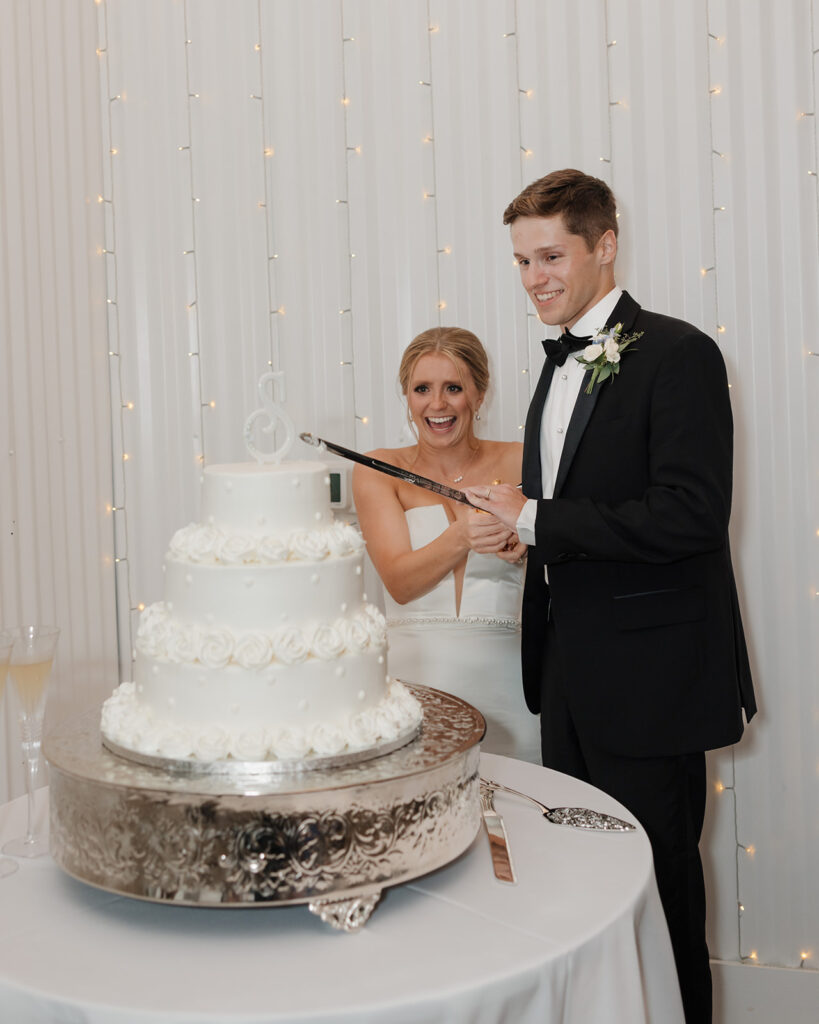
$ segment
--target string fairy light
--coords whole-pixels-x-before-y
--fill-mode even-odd
[[[529,174],[525,161],[529,160],[533,154],[531,149],[523,144],[523,104],[534,96],[534,90],[522,84],[520,74],[520,49],[518,41],[518,6],[516,3],[513,7],[513,29],[502,34],[502,38],[514,40],[515,83],[517,91],[517,122],[519,149],[521,154],[519,161],[519,188],[524,186],[524,173]],[[523,353],[516,352],[516,361],[520,371],[518,379],[518,404],[526,408],[531,400],[530,383],[530,354],[529,337],[530,313],[527,307],[527,325],[525,347]],[[524,422],[519,422],[518,430],[523,431],[525,427],[525,411],[523,417]],[[513,258],[513,266],[518,267],[518,261]]]
[[[354,418],[353,422],[355,443],[359,444],[357,422],[366,427],[369,423],[369,416],[360,414],[357,408],[355,361],[355,325],[353,305],[353,264],[351,215],[350,206],[350,161],[362,155],[361,143],[352,144],[350,134],[351,99],[349,86],[347,52],[348,46],[356,43],[355,36],[346,34],[344,30],[344,9],[342,4],[341,21],[341,54],[342,86],[344,90],[343,105],[343,142],[345,155],[344,170],[344,198],[336,201],[345,208],[345,218],[347,262],[347,288],[348,304],[339,309],[342,326],[339,336],[340,358],[340,367],[351,366],[352,372],[344,374],[342,379],[348,390]],[[370,439],[369,434],[361,443],[366,446]]]
[[[425,79],[419,79],[419,85],[428,90],[428,107],[429,129],[423,140],[423,144],[429,147],[429,157],[431,164],[431,173],[432,185],[422,193],[423,202],[431,201],[431,213],[433,224],[433,236],[436,241],[435,284],[437,295],[436,305],[438,326],[442,326],[442,318],[441,314],[446,307],[441,291],[442,270],[441,257],[450,255],[452,248],[441,243],[439,215],[437,199],[438,177],[434,97],[432,82]],[[431,25],[428,21],[427,46],[427,64],[431,71],[434,65],[433,58],[433,37],[441,34],[440,24]]]
[[[276,261],[279,255],[275,250],[276,227],[271,214],[265,212],[265,240],[268,271],[267,276],[268,319],[268,365],[274,372],[281,370],[281,351],[280,324],[279,318],[285,315],[284,305],[275,305],[278,283]],[[270,209],[269,178],[268,161],[275,156],[275,146],[268,140],[265,98],[266,94],[264,72],[263,47],[264,31],[262,23],[262,4],[258,8],[258,20],[257,24],[258,40],[254,45],[253,50],[258,56],[259,93],[255,97],[259,104],[259,116],[261,120],[263,197],[258,207],[266,211]]]
[[[199,99],[199,93],[192,88],[190,52],[194,42],[189,34],[189,0],[184,0],[183,7],[185,89],[186,93],[186,117],[187,139],[179,149],[188,155],[188,182],[191,196],[190,217],[191,244],[185,255],[191,260],[191,274],[194,296],[186,306],[186,311],[192,314],[189,323],[189,341],[193,342],[187,356],[197,362],[191,375],[196,391],[193,406],[198,422],[193,424],[194,456],[200,463],[204,463],[204,446],[205,428],[203,410],[207,403],[203,402],[202,361],[200,357],[200,344],[201,338],[198,296],[197,204],[201,201],[194,191],[193,160],[192,101]]]
[[[100,11],[98,19],[99,44],[96,50],[99,61],[100,88],[103,95],[109,97],[102,127],[108,155],[108,186],[105,195],[97,195],[98,204],[108,207],[110,215],[104,218],[105,243],[98,254],[107,262],[106,286],[110,291],[106,296],[110,393],[111,409],[119,408],[119,453],[115,442],[112,448],[112,490],[114,497],[106,509],[110,515],[118,514],[121,528],[113,530],[113,559],[106,559],[106,565],[113,565],[115,578],[115,595],[117,610],[117,629],[120,651],[131,651],[131,613],[133,606],[131,591],[132,585],[128,553],[127,502],[127,482],[126,465],[130,460],[130,454],[124,450],[125,426],[125,413],[134,409],[134,402],[124,400],[120,350],[120,319],[118,299],[118,269],[116,235],[115,176],[114,158],[119,154],[119,146],[114,142],[112,109],[115,103],[122,103],[126,94],[122,92],[112,96],[108,46],[108,3],[98,0]],[[133,677],[120,652],[119,673],[120,680]]]

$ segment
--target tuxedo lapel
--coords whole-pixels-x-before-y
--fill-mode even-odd
[[[590,368],[584,376],[580,393],[575,404],[566,433],[565,440],[554,488],[554,497],[558,497],[563,486],[583,435],[593,412],[601,390],[601,385],[597,384],[590,394],[585,393],[593,372]],[[618,323],[623,323],[623,334],[629,333],[640,307],[625,290],[605,324],[606,329]]]
[[[524,435],[523,464],[523,494],[528,498],[542,498],[542,478],[540,452],[540,427],[544,406],[554,370],[554,365],[548,358],[544,364],[528,411]]]

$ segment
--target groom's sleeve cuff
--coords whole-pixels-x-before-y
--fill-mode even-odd
[[[535,529],[537,510],[537,501],[534,499],[528,499],[522,509],[516,523],[516,531],[521,542],[525,543],[529,546],[534,546],[536,542]]]

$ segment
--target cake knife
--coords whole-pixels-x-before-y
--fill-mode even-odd
[[[491,857],[495,876],[500,881],[514,884],[516,881],[511,861],[508,841],[503,820],[495,809],[493,799],[493,790],[481,782],[480,787],[480,795],[482,815],[489,841]]]
[[[470,506],[475,508],[462,491],[403,469],[399,467],[362,454],[304,432],[299,434],[300,439],[304,442],[320,449],[328,449],[346,458],[378,471],[398,478],[412,484],[434,492],[440,495]]]

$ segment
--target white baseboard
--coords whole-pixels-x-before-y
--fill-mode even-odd
[[[816,1024],[819,1019],[819,970],[758,966],[728,961],[711,961],[714,996],[714,1024],[806,1024]]]

